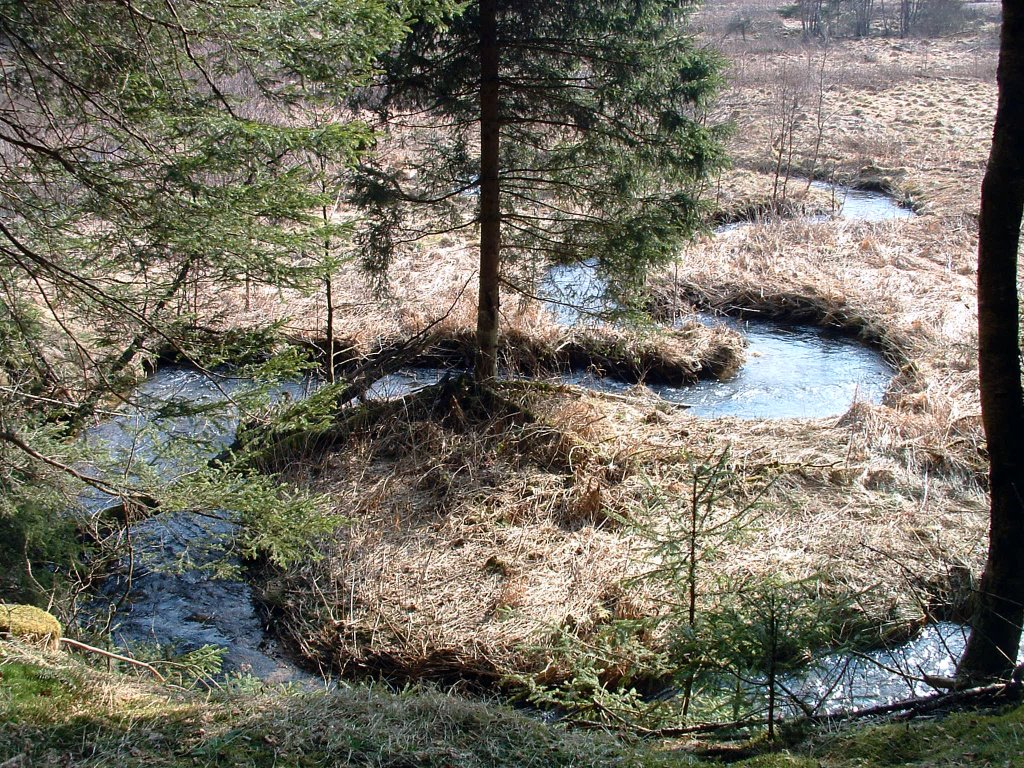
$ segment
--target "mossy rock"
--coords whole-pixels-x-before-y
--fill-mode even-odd
[[[62,628],[58,620],[51,614],[41,609],[27,605],[11,604],[13,605],[0,605],[0,634],[9,634],[15,638],[43,642],[50,647],[56,648],[62,635]]]

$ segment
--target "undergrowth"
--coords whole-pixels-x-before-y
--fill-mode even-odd
[[[41,654],[29,648],[0,641],[0,765],[13,767],[91,766],[348,766],[403,767],[620,766],[646,768],[720,764],[698,755],[713,751],[741,768],[868,768],[872,766],[1020,766],[1020,742],[1024,732],[1024,708],[956,713],[929,720],[818,729],[776,751],[753,754],[768,747],[760,742],[733,745],[657,739],[623,741],[600,732],[571,730],[549,725],[493,702],[475,701],[425,688],[395,694],[365,686],[324,690],[228,688],[206,693],[189,692],[125,674],[101,672],[67,656]]]

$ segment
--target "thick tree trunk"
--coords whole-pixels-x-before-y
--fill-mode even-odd
[[[978,287],[979,317],[979,363],[982,415],[990,461],[991,516],[989,554],[980,586],[970,637],[957,674],[962,681],[1008,676],[1015,663],[1024,615],[1024,393],[1021,386],[1020,335],[1017,262],[1024,195],[1024,1],[1004,0],[1000,58],[998,71],[999,97],[991,154],[982,188],[979,246]]]
[[[475,376],[478,383],[494,379],[497,371],[497,346],[499,319],[499,282],[501,239],[501,226],[499,180],[499,147],[500,139],[499,96],[499,54],[496,0],[480,0],[480,64],[481,68],[480,95],[481,151],[480,176],[480,223],[481,227],[479,295],[477,323],[477,340],[478,348],[475,366]]]

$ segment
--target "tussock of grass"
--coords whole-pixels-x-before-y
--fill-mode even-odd
[[[605,325],[580,328],[560,327],[554,332],[539,336],[521,329],[514,329],[501,335],[499,352],[503,366],[515,374],[527,376],[544,376],[584,369],[630,382],[664,383],[674,385],[693,383],[700,379],[726,377],[733,374],[742,363],[743,340],[730,329],[712,328],[694,323],[682,328],[621,329]],[[476,346],[474,332],[464,329],[450,331],[429,351],[412,362],[416,365],[432,364],[446,366],[471,367]]]
[[[585,639],[616,613],[625,583],[648,568],[646,541],[630,523],[658,526],[687,508],[695,465],[730,445],[737,479],[731,497],[722,501],[722,515],[774,477],[751,533],[728,542],[703,565],[721,578],[739,580],[766,575],[822,576],[836,593],[857,595],[863,622],[879,628],[880,640],[905,635],[936,612],[956,613],[964,592],[948,588],[951,573],[976,567],[985,523],[983,492],[953,464],[919,474],[912,451],[888,430],[888,408],[858,404],[840,420],[765,422],[695,419],[641,391],[624,398],[523,382],[500,385],[500,398],[486,405],[454,389],[428,390],[402,401],[368,406],[328,446],[291,454],[290,477],[328,495],[339,517],[349,520],[324,547],[322,559],[273,577],[263,591],[296,648],[313,660],[353,674],[493,683],[508,673],[544,670],[555,679],[572,671],[555,669],[537,649],[563,630]],[[656,614],[659,596],[631,586],[626,591],[629,616]]]

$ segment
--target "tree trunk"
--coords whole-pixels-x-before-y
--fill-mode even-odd
[[[326,312],[326,331],[327,365],[328,379],[331,384],[336,383],[335,359],[336,360],[335,344],[334,321],[333,282],[331,275],[329,273],[325,278]]]
[[[1003,0],[1003,22],[998,73],[999,97],[991,153],[982,188],[978,264],[979,366],[982,415],[990,462],[991,523],[988,558],[981,582],[970,636],[957,675],[963,681],[1008,676],[1015,663],[1024,615],[1024,394],[1021,383],[1020,328],[1017,261],[1024,196],[1024,98],[1024,4],[1019,0]]]
[[[501,234],[499,167],[500,122],[499,113],[499,53],[496,0],[480,0],[480,90],[481,154],[479,183],[480,187],[480,267],[477,327],[477,355],[475,365],[475,376],[478,383],[489,381],[496,377],[499,315],[499,285]]]

